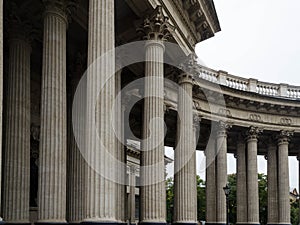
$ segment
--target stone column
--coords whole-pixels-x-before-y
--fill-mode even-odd
[[[278,186],[277,165],[277,161],[278,163],[277,156],[277,147],[272,138],[270,138],[268,146],[267,161],[268,186],[267,188],[268,190],[268,224],[272,225],[273,224],[277,224],[278,222],[278,192]]]
[[[3,101],[3,0],[0,0],[0,149],[2,149],[2,119]],[[1,197],[2,190],[1,192],[2,184],[2,151],[0,151],[0,209],[2,208],[2,195]],[[0,223],[2,220],[2,214],[1,209],[0,212]]]
[[[237,196],[236,194],[237,200],[237,224],[246,224],[247,222],[247,188],[246,161],[246,148],[244,140],[242,140],[240,136],[237,143],[237,179],[236,183],[237,187]]]
[[[223,187],[225,187],[227,183],[227,132],[230,127],[230,125],[222,121],[220,121],[218,125],[217,136],[217,147],[216,152],[217,156],[216,171],[216,219],[218,224],[226,224],[227,213],[226,210],[226,198]]]
[[[187,62],[182,65],[183,72],[179,77],[179,82],[180,87],[178,91],[178,106],[177,129],[177,135],[174,166],[175,170],[174,187],[175,192],[174,201],[174,223],[179,224],[197,224],[197,200],[196,167],[196,151],[195,134],[193,130],[193,105],[192,96],[194,67],[196,63],[193,54],[191,54]]]
[[[129,187],[130,187],[128,200],[129,202],[129,220],[131,224],[135,224],[135,212],[136,208],[135,203],[135,197],[136,179],[136,166],[132,165],[130,165],[129,172]]]
[[[113,129],[115,121],[115,114],[112,108],[114,102],[115,90],[115,56],[114,52],[115,42],[115,29],[114,0],[89,0],[88,58],[87,91],[87,128],[86,159],[89,164],[86,174],[86,206],[84,224],[98,224],[117,223],[116,212],[116,191],[115,168],[116,142]]]
[[[18,22],[16,19],[9,22],[9,39],[8,43],[9,55],[8,80],[7,85],[7,102],[5,139],[4,178],[3,211],[4,220],[9,223],[17,223],[15,224],[29,223],[29,204],[30,182],[30,65],[31,47],[29,38],[30,34],[24,23]]]
[[[290,139],[293,134],[292,132],[288,131],[281,131],[279,136],[278,139],[278,210],[279,208],[278,215],[278,222],[282,224],[289,224],[291,223],[290,219],[290,215],[289,184],[289,174],[288,153],[288,147]]]
[[[298,180],[300,180],[300,156],[299,152],[297,157],[298,163]],[[300,224],[300,211],[299,209],[299,214],[298,217],[299,223],[297,224]],[[297,189],[300,190],[300,181],[299,183],[299,189]],[[299,208],[300,208],[300,200],[298,206],[299,204]],[[298,195],[299,195],[299,191],[298,191]]]
[[[206,159],[206,223],[209,224],[216,224],[216,142],[215,138],[211,138],[208,143],[205,151]]]
[[[66,121],[67,116],[66,105],[66,36],[67,24],[66,5],[65,1],[51,0],[45,0],[44,27],[43,54],[42,85],[41,92],[42,92],[41,109],[41,126],[39,172],[38,211],[38,223],[50,224],[66,223],[66,156],[67,152],[66,145],[66,132],[67,134]]]
[[[168,18],[163,15],[162,7],[158,6],[152,15],[144,21],[141,31],[145,34],[144,38],[148,40],[145,46],[145,60],[145,92],[143,124],[141,163],[141,187],[140,191],[141,195],[141,208],[140,223],[143,224],[147,223],[166,224],[166,195],[164,173],[164,87],[164,67],[163,63],[164,55],[164,46],[163,42],[168,34],[167,30],[168,24]]]
[[[255,127],[250,127],[250,128],[247,133],[247,171],[247,196],[250,196],[247,198],[248,206],[248,223],[257,224],[259,224],[259,203],[258,182],[257,157],[257,148],[258,136],[261,131],[261,130]]]
[[[84,74],[86,62],[85,58],[80,53],[76,59],[74,66],[73,64],[74,71],[72,71],[71,77],[68,107],[68,184],[67,188],[68,200],[67,204],[68,208],[68,220],[69,224],[78,224],[82,221],[83,217],[83,213],[85,201],[85,178],[84,180],[85,172],[85,162],[80,148],[80,144],[83,140],[78,139],[83,137],[85,127],[84,121],[82,121],[83,116],[86,108],[84,104],[86,99],[86,90],[81,90],[82,86],[78,86],[81,76]],[[75,108],[78,104],[73,104],[75,92],[78,96],[78,101],[80,101],[80,108]],[[75,133],[80,134],[75,137]]]
[[[122,104],[122,96],[119,96],[116,100],[115,106],[116,112],[116,129],[115,131],[117,135],[116,138],[116,157],[118,164],[116,172],[117,180],[116,189],[117,195],[116,200],[117,210],[116,217],[119,223],[125,223],[125,206],[126,184],[125,186],[126,168],[125,155],[124,146],[124,115],[123,111],[124,111]],[[122,72],[121,65],[116,66],[122,60],[116,60],[115,86],[116,97],[119,95],[122,89],[121,84],[121,74]]]

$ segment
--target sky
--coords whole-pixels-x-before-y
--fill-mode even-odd
[[[213,69],[226,71],[230,74],[248,78],[255,78],[259,80],[274,83],[285,83],[295,85],[300,85],[300,0],[295,0],[214,0],[215,5],[222,30],[212,38],[200,43],[196,47],[196,52],[200,60],[205,65]],[[290,189],[298,187],[299,176],[298,175],[298,162],[295,157],[289,157],[290,181]],[[205,180],[205,162],[203,152],[197,151],[197,173]],[[236,173],[236,161],[232,154],[228,154],[228,174]],[[263,156],[258,156],[258,172],[267,174],[267,162]],[[167,149],[166,153],[171,157],[173,156],[173,150]],[[172,170],[172,165],[169,165],[168,172]]]

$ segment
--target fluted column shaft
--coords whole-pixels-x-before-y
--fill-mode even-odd
[[[125,186],[126,167],[124,145],[124,125],[123,127],[124,119],[124,114],[122,105],[121,96],[118,97],[120,98],[116,98],[116,132],[118,132],[116,138],[116,158],[118,162],[118,165],[116,173],[117,179],[116,190],[117,194],[116,199],[117,210],[116,217],[119,222],[125,222],[125,206],[126,184]],[[115,87],[116,95],[117,97],[120,93],[122,89],[121,84],[121,75],[122,71],[120,68],[117,72],[116,70],[115,79]]]
[[[130,189],[129,196],[129,220],[131,224],[135,223],[135,208],[136,210],[135,201],[135,197],[136,179],[136,167],[132,165],[129,169],[130,173],[129,174],[129,185]]]
[[[195,134],[193,130],[193,109],[192,92],[193,84],[192,75],[184,72],[179,79],[179,83],[180,87],[178,93],[178,108],[177,131],[177,145],[175,151],[175,159],[174,166],[175,170],[174,189],[175,187],[174,223],[189,224],[197,224],[197,206],[196,161],[196,151]]]
[[[66,39],[67,19],[64,10],[56,6],[48,4],[46,8],[44,19],[43,62],[42,81],[41,122],[40,155],[39,177],[38,212],[38,223],[61,223],[66,222],[66,131],[66,119],[67,115],[66,106]]]
[[[257,144],[258,140],[256,134],[252,134],[254,135],[249,135],[247,138],[247,193],[248,191],[247,196],[250,196],[247,198],[248,206],[248,223],[259,224],[259,203],[258,184],[258,180],[257,159]]]
[[[246,224],[247,222],[247,182],[246,177],[247,179],[246,172],[246,148],[245,144],[243,140],[238,140],[237,147],[237,179],[236,183],[237,187],[237,223],[242,224]]]
[[[142,186],[141,189],[141,223],[153,222],[160,223],[166,223],[166,209],[164,173],[164,142],[161,140],[164,135],[164,84],[163,79],[164,73],[163,66],[164,46],[161,41],[152,40],[148,40],[146,46],[145,79],[145,96],[150,96],[145,98],[144,103],[143,139],[148,140],[142,142],[141,171]],[[155,122],[151,121],[155,118]]]
[[[2,123],[3,123],[2,119],[3,101],[3,0],[0,0],[0,149],[2,149]],[[2,194],[1,196],[2,190],[1,192],[2,186],[2,151],[0,151],[0,208],[2,208]],[[0,212],[0,220],[2,220],[2,212]]]
[[[115,120],[115,115],[112,109],[115,93],[115,55],[113,50],[115,46],[114,7],[114,0],[89,0],[89,20],[88,43],[88,63],[87,86],[87,141],[86,154],[89,165],[87,172],[86,184],[87,189],[86,194],[86,209],[84,223],[112,223],[116,222],[116,197],[115,170],[115,163],[112,163],[116,153],[115,148],[115,139],[113,131]],[[91,128],[95,126],[95,130]]]
[[[289,188],[289,174],[288,153],[288,149],[289,141],[287,136],[285,135],[281,135],[278,140],[278,210],[279,208],[278,217],[278,222],[282,224],[289,224],[291,223],[290,218],[290,209]]]
[[[21,33],[16,30],[21,28],[19,25],[14,32],[9,39],[9,66],[8,71],[7,94],[6,128],[5,143],[4,176],[3,214],[4,220],[10,223],[29,223],[29,203],[30,181],[30,63],[31,47],[28,39],[25,37],[23,32]]]
[[[217,140],[213,139],[212,140],[208,142],[207,147],[205,152],[206,156],[206,223],[211,224],[215,224],[216,222],[216,141]]]
[[[225,127],[225,124],[221,123],[220,123],[218,132],[217,133],[217,165],[216,172],[217,170],[216,177],[216,215],[217,223],[226,224],[227,213],[226,210],[226,198],[223,187],[225,187],[227,183],[227,131]]]
[[[268,149],[267,160],[267,164],[268,184],[268,188],[267,186],[268,192],[268,224],[274,224],[278,223],[278,211],[279,213],[278,204],[278,186],[277,165],[277,161],[278,163],[277,156],[277,147],[274,143],[269,143]]]
[[[67,192],[68,198],[67,207],[68,217],[67,215],[68,222],[73,224],[81,222],[83,218],[83,214],[85,202],[85,161],[82,154],[80,150],[80,146],[83,141],[85,127],[83,119],[85,114],[86,106],[85,107],[86,95],[86,87],[80,85],[78,86],[81,75],[84,73],[83,65],[78,61],[74,68],[76,68],[72,75],[69,94],[68,103],[68,161],[68,179]],[[74,101],[74,94],[78,95],[76,100],[80,102],[80,104],[76,104]],[[81,82],[85,82],[84,78]],[[74,108],[80,106],[79,108]]]

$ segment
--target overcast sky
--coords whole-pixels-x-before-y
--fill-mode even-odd
[[[196,52],[200,60],[208,67],[218,70],[224,70],[231,74],[248,78],[255,78],[264,81],[275,83],[284,83],[300,85],[300,0],[294,0],[214,0],[222,31],[218,33],[212,38],[200,43],[196,47]],[[290,165],[290,188],[298,188],[298,163],[295,157],[290,157],[289,161]],[[205,168],[203,152],[197,152],[197,172],[204,180],[205,176],[203,168]],[[235,173],[236,169],[236,161],[232,155],[228,153],[228,173]],[[261,155],[258,159],[258,169],[260,173],[267,173],[267,162]],[[167,154],[172,155],[173,150],[169,150]]]

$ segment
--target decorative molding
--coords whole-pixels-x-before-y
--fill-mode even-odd
[[[226,108],[219,108],[218,115],[220,115],[226,117],[232,117],[230,110]]]
[[[289,118],[284,117],[282,118],[281,118],[279,123],[282,125],[287,125],[287,126],[292,124],[292,120]]]
[[[250,114],[249,117],[250,122],[251,121],[258,122],[262,122],[261,116],[257,114]]]

